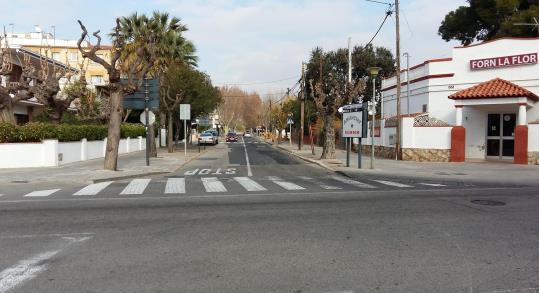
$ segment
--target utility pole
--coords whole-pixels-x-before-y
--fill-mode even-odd
[[[406,67],[407,65],[406,73],[407,91],[407,114],[410,114],[410,71],[409,58],[410,56],[408,52],[406,52],[402,55],[406,57]]]
[[[305,105],[305,85],[304,62],[302,62],[301,69],[301,95],[300,100],[301,98],[300,105],[300,128],[298,138],[298,150],[302,150],[303,143],[304,129],[304,123],[305,117],[304,119]]]
[[[400,50],[400,30],[399,7],[399,0],[395,0],[395,4],[396,36],[396,90],[397,116],[396,139],[395,150],[396,160],[402,160],[401,147],[401,135],[402,131],[401,118],[401,75],[400,58],[401,55]]]

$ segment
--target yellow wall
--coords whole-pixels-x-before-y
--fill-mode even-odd
[[[54,53],[59,53],[59,61],[72,67],[79,69],[81,68],[81,63],[86,72],[86,79],[89,85],[92,81],[92,76],[101,76],[103,84],[108,83],[108,76],[107,72],[104,67],[87,59],[83,59],[82,55],[78,48],[72,47],[61,47],[43,48],[35,46],[24,46],[24,48],[46,56],[52,58]],[[107,49],[103,50],[99,50],[96,54],[101,55],[105,61],[110,62],[111,54],[111,50]],[[70,58],[70,53],[74,53],[77,57],[76,60]]]

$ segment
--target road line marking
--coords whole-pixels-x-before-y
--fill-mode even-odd
[[[150,183],[151,179],[133,179],[122,191],[120,194],[125,195],[131,195],[142,194],[148,185]]]
[[[13,266],[6,269],[0,272],[0,293],[5,293],[27,281],[35,277],[40,273],[46,270],[47,266],[46,262],[72,244],[83,242],[92,238],[94,236],[87,236],[83,237],[62,237],[62,240],[66,241],[60,249],[47,251],[36,255],[30,258],[22,260]]]
[[[274,183],[287,190],[304,190],[305,188],[294,183],[285,181],[278,177],[274,176],[269,176],[268,179]]]
[[[337,181],[352,185],[363,188],[376,188],[372,185],[368,184],[353,180],[345,178],[338,176],[331,176],[331,178]]]
[[[185,193],[185,178],[168,178],[165,188],[165,194],[168,194]]]
[[[96,234],[92,232],[82,232],[80,233],[62,233],[42,234],[28,234],[20,235],[4,236],[0,236],[0,239],[13,239],[30,238],[34,238],[45,237],[43,238],[52,237],[63,237],[84,236],[93,236]]]
[[[46,265],[42,263],[51,258],[57,254],[62,250],[57,250],[47,251],[34,256],[28,259],[22,260],[15,265],[0,272],[0,293],[6,292],[24,282],[37,276],[37,274],[41,272],[46,269]]]
[[[252,175],[252,173],[250,164],[248,155],[244,139],[242,136],[242,142],[244,149],[246,160],[248,175],[250,178]]]
[[[318,182],[313,178],[305,176],[298,176],[298,178],[309,182],[312,184],[317,184],[322,188],[328,190],[338,190],[342,189],[342,188],[335,186],[324,184],[322,182],[318,181]]]
[[[36,191],[29,193],[23,196],[26,197],[46,197],[62,189],[53,189],[51,190],[46,190]]]
[[[396,187],[403,188],[410,188],[414,186],[412,186],[396,182],[391,181],[379,180],[371,180],[377,182],[384,185]]]
[[[227,190],[221,181],[219,181],[217,177],[202,177],[201,179],[204,186],[207,192],[226,192]]]
[[[107,182],[102,182],[88,185],[75,193],[73,195],[79,196],[80,195],[95,195],[110,185],[114,181],[105,181]]]
[[[234,177],[234,180],[244,187],[247,191],[265,191],[268,190],[253,180],[248,177]]]
[[[418,183],[421,185],[436,187],[443,187],[448,186],[443,184],[427,183]]]

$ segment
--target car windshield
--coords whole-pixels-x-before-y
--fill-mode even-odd
[[[213,136],[213,134],[211,133],[203,133],[200,135],[206,137],[209,136]]]

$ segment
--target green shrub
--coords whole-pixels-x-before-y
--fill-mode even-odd
[[[57,139],[63,142],[74,141],[78,141],[85,138],[89,141],[96,140],[102,140],[108,136],[108,125],[96,125],[90,124],[86,125],[54,124],[39,122],[32,122],[21,126],[18,126],[7,123],[0,123],[0,143],[33,142],[39,142],[44,139]],[[129,137],[134,138],[145,135],[145,129],[143,125],[139,124],[130,124],[126,123],[121,125],[121,138],[125,138]]]

